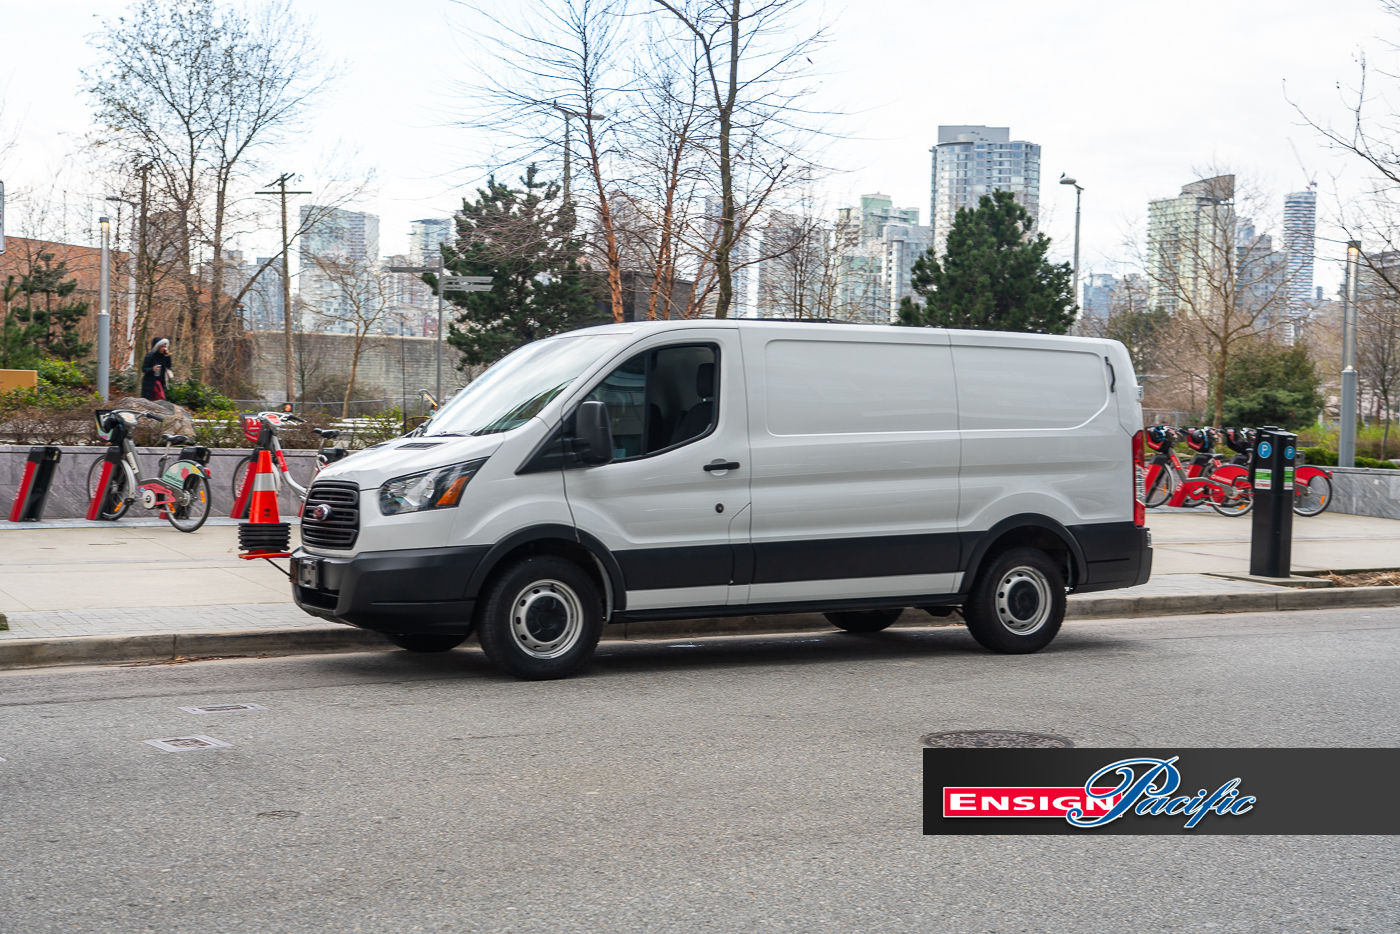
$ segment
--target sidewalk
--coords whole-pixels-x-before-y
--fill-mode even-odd
[[[382,646],[378,638],[301,613],[291,602],[286,577],[265,562],[238,559],[234,524],[209,525],[194,534],[179,533],[166,525],[37,528],[0,524],[0,611],[8,615],[9,631],[0,631],[0,653],[40,640],[110,639],[148,634],[220,634],[246,645],[270,646],[279,632],[301,634],[321,646]],[[1259,583],[1214,577],[1208,573],[1248,574],[1250,520],[1198,510],[1148,514],[1154,537],[1154,577],[1140,588],[1070,596],[1070,619],[1250,611],[1327,606],[1400,604],[1400,587],[1300,591]],[[1295,520],[1294,570],[1400,567],[1400,521],[1355,516],[1324,516]],[[649,638],[732,631],[797,631],[830,628],[819,615],[702,620],[609,627],[608,637]],[[176,651],[176,643],[167,637],[126,652]],[[909,611],[899,625],[928,625],[934,621],[921,611]]]

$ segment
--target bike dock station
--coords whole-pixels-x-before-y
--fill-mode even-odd
[[[27,458],[23,476],[9,516],[11,522],[36,522],[41,520],[58,464],[62,461],[62,451],[56,446],[46,445],[31,447]]]

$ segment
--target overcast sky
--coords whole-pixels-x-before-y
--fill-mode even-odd
[[[1070,258],[1073,234],[1074,190],[1055,184],[1062,171],[1084,184],[1082,270],[1112,271],[1124,259],[1123,238],[1144,224],[1148,199],[1173,195],[1200,170],[1220,166],[1255,177],[1275,194],[1275,212],[1284,192],[1302,189],[1313,174],[1320,181],[1320,236],[1336,237],[1324,220],[1334,209],[1334,176],[1344,197],[1361,187],[1364,173],[1321,143],[1288,102],[1290,95],[1319,119],[1346,122],[1336,86],[1354,83],[1359,49],[1400,69],[1387,43],[1400,37],[1400,22],[1384,14],[1378,0],[1178,0],[1171,2],[1002,0],[865,0],[847,5],[811,4],[811,21],[829,23],[831,42],[813,58],[823,74],[816,106],[848,114],[832,124],[837,136],[825,161],[842,170],[827,185],[833,207],[877,190],[929,217],[929,150],[940,124],[1010,126],[1013,138],[1039,143],[1042,148],[1042,226],[1056,241],[1058,259]],[[344,62],[345,75],[321,103],[307,137],[270,165],[269,177],[283,170],[311,173],[337,142],[358,152],[358,163],[377,170],[378,191],[357,207],[381,215],[381,252],[404,251],[410,219],[447,215],[480,178],[460,170],[487,148],[487,141],[450,124],[466,45],[455,31],[471,24],[463,9],[443,0],[295,0],[296,10],[313,21],[328,53]],[[95,193],[62,169],[90,125],[78,73],[94,61],[85,37],[125,5],[94,0],[0,5],[2,129],[19,142],[0,170],[9,185],[37,187],[56,174],[69,179],[71,202],[87,202],[92,218],[103,211]],[[1318,285],[1338,282],[1335,245],[1319,242]],[[271,237],[242,244],[250,252],[268,248]]]

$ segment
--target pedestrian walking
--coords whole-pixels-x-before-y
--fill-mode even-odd
[[[167,387],[170,374],[171,357],[169,353],[170,342],[168,338],[153,338],[151,350],[146,354],[142,364],[142,373],[141,398],[149,400],[164,400],[168,399]]]

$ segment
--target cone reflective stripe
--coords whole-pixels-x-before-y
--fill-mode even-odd
[[[267,450],[261,450],[255,466],[256,474],[254,478],[249,511],[249,524],[280,523],[275,480],[272,473],[272,464],[270,454]]]

